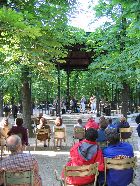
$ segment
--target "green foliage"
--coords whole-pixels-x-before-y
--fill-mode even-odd
[[[91,34],[87,40],[87,44],[90,50],[92,50],[96,53],[93,57],[93,62],[91,66],[91,71],[96,72],[95,79],[102,82],[104,81],[109,83],[120,84],[126,82],[130,85],[134,83],[137,84],[139,81],[139,75],[138,75],[140,68],[139,63],[140,65],[140,44],[139,46],[140,40],[139,35],[140,31],[138,27],[139,21],[137,18],[139,10],[139,6],[138,5],[139,1],[134,2],[117,0],[109,1],[111,0],[105,0],[103,1],[99,1],[99,4],[95,7],[97,17],[101,17],[104,16],[108,16],[110,20],[106,23],[100,28],[98,28],[95,32]],[[121,49],[124,44],[123,50]],[[133,29],[131,28],[133,24]],[[124,21],[125,18],[125,23]]]

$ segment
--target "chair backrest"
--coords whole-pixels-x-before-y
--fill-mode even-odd
[[[136,167],[137,157],[130,157],[132,158],[127,158],[119,159],[115,158],[117,159],[113,158],[115,159],[109,158],[104,158],[105,168],[105,183],[106,181],[106,170],[109,169],[121,170],[126,169],[131,169],[129,168],[135,169]]]
[[[64,139],[65,137],[65,128],[54,128],[54,138],[57,139]]]
[[[132,133],[132,128],[130,127],[128,128],[119,128],[120,136],[120,140],[122,140],[130,138]]]
[[[97,181],[97,177],[99,173],[98,170],[98,163],[94,163],[94,164],[79,166],[65,166],[64,169],[64,180],[65,186],[67,185],[66,181],[66,177],[81,177],[93,175],[95,176],[94,185],[95,186]]]
[[[27,170],[25,171],[20,171],[14,172],[8,171],[4,171],[3,177],[4,181],[4,186],[11,184],[14,185],[29,184],[32,186],[33,186],[33,171],[31,170]]]
[[[119,128],[119,131],[120,133],[125,132],[132,132],[132,128],[130,127],[128,128]]]
[[[36,129],[36,139],[41,140],[39,141],[43,141],[50,138],[50,130],[48,129]]]
[[[77,139],[84,139],[85,137],[85,129],[81,127],[74,127],[74,138]]]

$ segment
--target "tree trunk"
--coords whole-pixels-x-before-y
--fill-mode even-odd
[[[127,115],[129,103],[129,85],[125,83],[123,83],[122,96],[122,108],[121,112],[124,116],[125,117],[127,118]]]
[[[22,98],[23,114],[23,118],[24,126],[28,128],[30,133],[31,129],[30,131],[31,128],[31,97],[30,84],[29,80],[30,80],[28,76],[29,76],[29,71],[27,67],[24,67],[26,68],[22,70]]]
[[[3,92],[4,91],[0,90],[0,117],[3,117]]]

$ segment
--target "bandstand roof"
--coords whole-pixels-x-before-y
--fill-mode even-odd
[[[92,61],[91,58],[92,54],[88,52],[84,51],[85,45],[76,44],[76,45],[69,47],[68,48],[68,54],[66,58],[65,59],[66,63],[60,63],[59,66],[60,64],[60,69],[68,70],[69,68],[70,72],[72,70],[87,70],[89,65]]]

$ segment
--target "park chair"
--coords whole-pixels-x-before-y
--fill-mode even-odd
[[[59,140],[60,140],[60,145],[62,143],[62,140],[64,140],[64,142],[66,143],[66,129],[65,128],[54,128],[54,148],[56,146],[56,142]],[[61,145],[60,146],[61,146]]]
[[[94,164],[79,166],[65,166],[64,169],[64,180],[63,180],[60,178],[58,178],[56,169],[55,172],[55,176],[57,181],[60,181],[60,184],[63,186],[69,186],[71,185],[67,184],[66,179],[66,177],[82,177],[86,176],[95,175],[95,178],[93,183],[89,184],[86,184],[92,186],[96,186],[97,179],[98,173],[99,175],[98,168],[98,163],[94,163]],[[71,186],[73,186],[72,184]]]
[[[16,185],[20,185],[18,186],[25,184],[29,184],[31,186],[35,185],[33,183],[33,170],[19,171],[15,172],[9,171],[4,170],[3,177],[4,182],[4,186],[8,186],[9,184]]]
[[[74,127],[74,131],[73,140],[75,144],[75,139],[77,139],[81,140],[85,138],[85,129],[81,127]]]
[[[136,167],[137,157],[132,157],[130,158],[125,158],[121,159],[113,158],[115,159],[111,158],[104,158],[105,169],[104,174],[105,172],[105,178],[104,185],[106,185],[107,177],[107,170],[110,169],[121,170],[128,169],[132,168],[134,171]],[[135,185],[134,181],[133,183],[134,179],[135,173],[133,173],[133,178],[132,183]]]
[[[128,139],[131,138],[132,130],[132,128],[130,127],[128,128],[119,128],[120,137],[120,141],[128,141]],[[124,138],[123,135],[127,135],[128,137],[128,138]]]
[[[37,148],[37,142],[38,140],[43,141],[48,140],[48,146],[49,148],[50,140],[50,129],[48,128],[45,128],[41,129],[36,129],[36,140],[35,138],[36,146]]]

